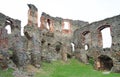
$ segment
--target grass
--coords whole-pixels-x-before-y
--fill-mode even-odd
[[[13,69],[3,70],[0,69],[0,77],[13,77],[12,72],[13,74]]]
[[[43,63],[42,66],[42,67],[38,73],[36,73],[35,77],[120,77],[120,74],[117,73],[103,74],[103,72],[94,70],[92,66],[90,65],[86,65],[81,63],[74,59],[73,59],[71,60],[70,60],[66,63],[65,63],[61,61],[52,62],[51,64],[47,63]]]
[[[38,68],[34,77],[120,77],[120,74],[118,73],[103,74],[103,72],[94,70],[92,66],[90,65],[86,65],[81,63],[74,59],[70,59],[72,60],[68,60],[67,62],[59,61],[55,61],[51,63],[49,63],[43,62],[41,67],[39,70]],[[13,74],[12,76],[13,70],[11,69],[9,69],[5,71],[0,70],[0,77],[13,77]],[[31,71],[33,70],[31,69],[30,69]]]

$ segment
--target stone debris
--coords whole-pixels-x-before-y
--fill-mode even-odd
[[[16,77],[34,77],[34,73],[29,73],[18,70],[17,70],[13,72],[13,76]]]

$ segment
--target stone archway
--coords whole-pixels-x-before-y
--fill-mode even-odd
[[[113,60],[109,57],[106,55],[102,55],[98,57],[95,63],[95,68],[98,70],[105,70],[110,71],[113,66]]]

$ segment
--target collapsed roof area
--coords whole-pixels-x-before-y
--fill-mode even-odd
[[[38,68],[40,68],[41,62],[43,61],[52,62],[50,61],[60,60],[67,61],[68,58],[72,58],[74,56],[79,60],[84,63],[87,64],[89,63],[89,59],[92,58],[94,61],[94,65],[95,69],[100,70],[110,70],[113,72],[119,72],[120,74],[120,46],[119,48],[120,42],[119,40],[120,36],[120,26],[120,17],[119,15],[114,17],[103,20],[102,21],[94,22],[90,24],[88,22],[77,20],[65,19],[57,17],[53,17],[43,12],[40,18],[40,23],[41,21],[40,27],[38,27],[38,10],[34,5],[30,4],[28,4],[29,9],[28,12],[28,22],[26,26],[24,28],[24,33],[25,37],[20,35],[21,31],[21,21],[12,18],[0,13],[0,61],[1,65],[0,66],[4,69],[8,68],[10,63],[7,61],[12,61],[14,64],[13,68],[14,67],[20,68],[24,68],[26,65],[31,64]],[[106,28],[109,28],[111,37],[112,38],[111,47],[107,48],[103,48],[102,30]],[[6,26],[10,26],[11,30],[10,34],[7,33]]]

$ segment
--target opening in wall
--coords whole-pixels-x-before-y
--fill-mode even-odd
[[[61,49],[61,45],[57,44],[59,45],[56,45],[55,49],[57,52],[58,53],[59,53]]]
[[[83,35],[82,38],[82,42],[84,46],[84,49],[87,50],[89,49],[89,45],[91,45],[91,35],[90,31],[85,31],[81,34]]]
[[[99,56],[97,61],[96,62],[96,66],[98,70],[109,70],[107,71],[111,70],[112,66],[113,68],[113,62],[111,58],[105,55],[100,55],[102,56]]]
[[[76,51],[75,50],[75,44],[73,43],[71,43],[72,48],[72,52]]]
[[[87,50],[89,49],[89,46],[87,44],[84,46],[86,51]]]
[[[112,43],[112,39],[110,29],[110,27],[108,27],[101,30],[102,35],[103,47],[104,48],[110,48]]]
[[[11,34],[11,29],[10,25],[8,25],[4,28],[6,29],[8,34]]]
[[[47,19],[46,29],[47,28],[49,31],[50,27],[50,19]]]
[[[63,29],[69,30],[70,29],[70,25],[69,22],[64,22],[64,26]]]

